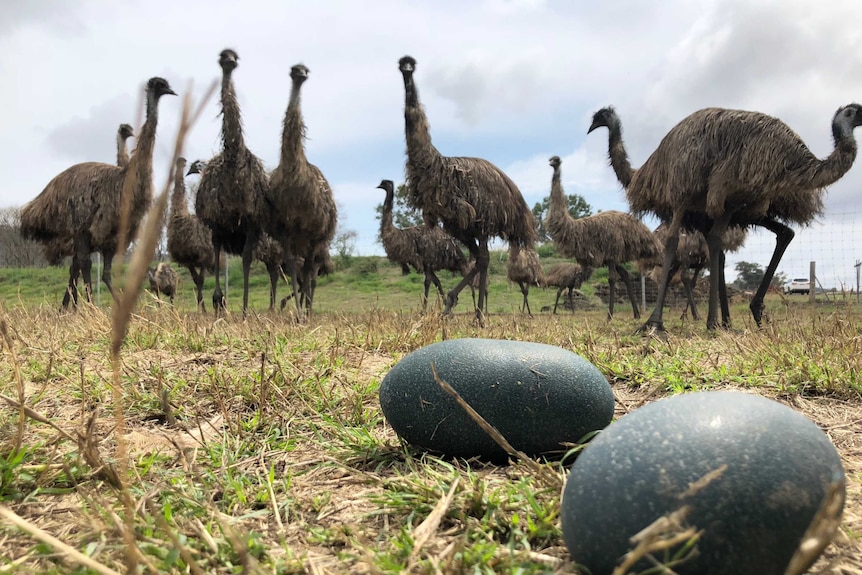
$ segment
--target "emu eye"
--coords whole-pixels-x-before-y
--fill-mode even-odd
[[[845,111],[845,116],[850,117],[854,115],[855,114],[855,110],[852,108],[847,108]]]

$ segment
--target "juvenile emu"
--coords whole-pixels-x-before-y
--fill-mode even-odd
[[[432,283],[436,288],[441,298],[446,298],[436,271],[445,270],[464,273],[466,260],[460,244],[451,236],[436,225],[419,225],[401,229],[397,228],[393,222],[394,185],[391,180],[384,180],[377,186],[386,193],[380,220],[380,237],[389,260],[394,263],[411,266],[419,273],[424,274],[424,294],[422,299],[423,311],[426,311],[429,290]]]
[[[516,244],[510,244],[508,258],[506,263],[507,277],[512,282],[517,283],[523,296],[523,302],[521,308],[521,312],[532,316],[528,300],[530,286],[541,286],[543,279],[543,272],[538,253],[533,248],[522,248]]]
[[[147,272],[151,291],[153,291],[160,302],[160,295],[163,294],[169,297],[171,304],[173,304],[178,285],[178,277],[174,269],[167,263],[161,262],[154,268],[148,268]]]
[[[560,297],[564,290],[568,290],[567,299],[574,314],[574,306],[573,293],[575,289],[580,289],[583,283],[591,277],[593,270],[589,267],[583,267],[577,263],[569,262],[565,262],[554,266],[546,272],[542,283],[542,287],[557,287],[558,289],[552,314],[556,314]]]

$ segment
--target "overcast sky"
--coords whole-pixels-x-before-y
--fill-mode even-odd
[[[382,201],[380,179],[404,180],[403,85],[396,61],[406,53],[418,59],[415,79],[428,116],[435,145],[445,155],[483,156],[511,175],[531,206],[549,193],[551,171],[546,159],[561,155],[565,191],[582,194],[595,210],[627,209],[624,195],[606,161],[607,130],[586,134],[593,111],[612,103],[622,119],[626,144],[634,166],[640,165],[674,124],[700,107],[715,106],[756,110],[780,117],[798,132],[817,156],[827,156],[832,148],[830,121],[838,106],[862,99],[862,29],[858,24],[858,1],[838,0],[815,4],[800,0],[693,0],[574,2],[567,0],[406,1],[211,1],[4,0],[0,28],[0,71],[5,88],[0,94],[4,124],[0,141],[0,170],[4,175],[0,206],[22,205],[37,195],[54,175],[78,161],[115,161],[114,136],[119,122],[135,123],[142,84],[154,75],[166,77],[179,94],[193,81],[197,93],[219,76],[218,53],[229,46],[241,56],[234,78],[241,105],[247,144],[271,170],[277,165],[282,120],[290,88],[289,67],[302,61],[312,71],[302,90],[308,159],[320,167],[334,189],[342,228],[357,231],[360,254],[381,253],[373,207]],[[862,165],[857,165],[827,193],[827,212],[819,225],[798,234],[779,270],[791,276],[807,275],[809,258],[823,261],[819,274],[827,285],[856,280],[853,266],[862,237],[862,214],[858,213]],[[186,142],[187,158],[208,158],[219,151],[219,99],[214,98]],[[167,97],[162,100],[155,174],[158,188],[163,184],[181,100]],[[737,258],[766,265],[774,237],[767,232],[757,235],[746,250],[728,258],[729,278]]]

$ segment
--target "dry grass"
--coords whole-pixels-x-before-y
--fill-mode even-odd
[[[0,307],[8,338],[2,349],[0,393],[8,398],[0,409],[0,550],[0,572],[83,573],[81,553],[104,569],[123,572],[126,565],[124,507],[114,481],[124,481],[133,504],[133,538],[143,570],[153,573],[301,573],[479,572],[576,573],[561,538],[558,513],[565,466],[551,461],[497,466],[474,461],[444,460],[403,447],[378,410],[377,384],[402,355],[445,337],[494,337],[551,343],[584,355],[609,377],[617,400],[617,417],[668,394],[699,389],[741,389],[777,399],[805,414],[824,428],[842,455],[848,479],[846,508],[840,532],[812,573],[862,574],[862,432],[859,366],[862,318],[852,307],[837,311],[773,309],[773,321],[765,330],[710,336],[698,325],[668,323],[673,336],[666,342],[631,337],[637,322],[618,319],[606,324],[603,312],[556,316],[490,315],[485,329],[476,329],[468,312],[448,319],[375,309],[351,315],[317,313],[307,325],[298,325],[286,315],[229,315],[216,320],[211,315],[185,314],[144,299],[131,312],[117,373],[130,466],[124,476],[117,466],[117,420],[112,414],[112,317],[91,306],[61,317],[48,309]],[[26,521],[26,530],[10,524],[9,511]],[[69,547],[43,543],[48,535]]]

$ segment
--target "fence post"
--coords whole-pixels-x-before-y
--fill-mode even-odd
[[[810,262],[809,283],[809,303],[813,305],[815,302],[815,292],[816,270],[816,264],[815,260]]]
[[[856,269],[856,300],[857,304],[859,303],[860,295],[859,296],[860,284],[860,269],[862,269],[862,260],[857,259],[854,266]]]
[[[642,273],[640,277],[641,289],[641,298],[642,310],[646,311],[646,304],[645,281],[645,277]]]

